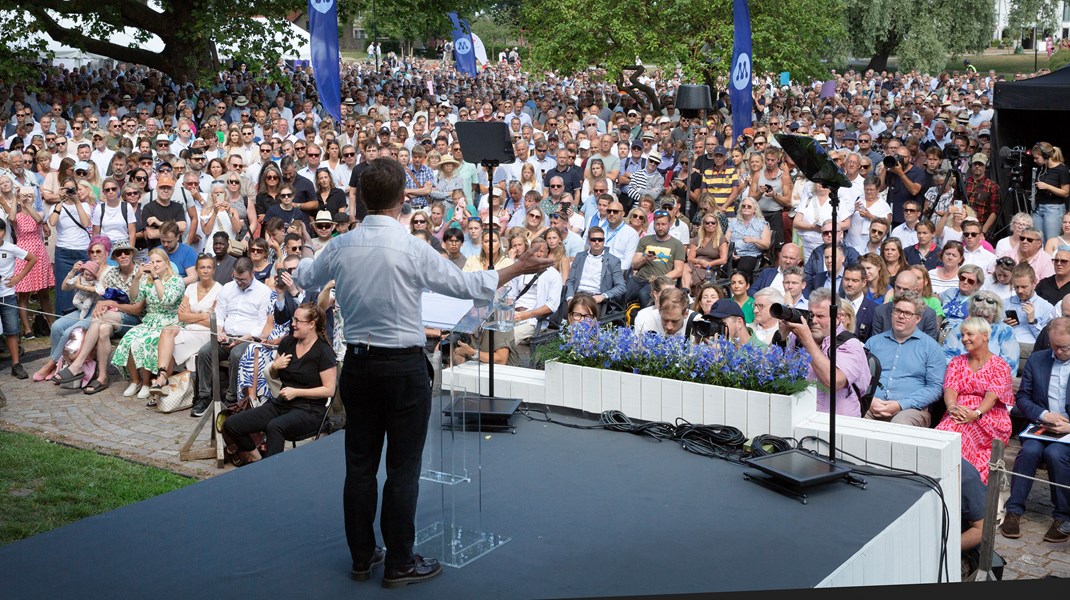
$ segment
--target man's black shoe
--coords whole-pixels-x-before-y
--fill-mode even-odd
[[[396,568],[386,567],[382,585],[386,588],[399,588],[409,584],[422,582],[433,578],[441,574],[443,569],[440,563],[435,559],[426,559],[419,555],[415,555],[415,561],[413,565],[403,568]]]
[[[211,404],[211,400],[197,400],[193,406],[191,410],[190,416],[196,418],[201,417],[207,411]]]
[[[19,379],[27,379],[28,375],[21,363],[17,363],[12,366],[11,371],[13,376]]]
[[[383,563],[385,559],[385,549],[380,547],[376,547],[372,557],[369,562],[361,564],[355,562],[351,570],[351,578],[357,581],[366,581],[370,579],[372,569],[377,566]]]

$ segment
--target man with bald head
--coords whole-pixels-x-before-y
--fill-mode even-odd
[[[871,337],[891,328],[894,305],[889,301],[877,306],[874,312],[871,331]],[[897,275],[894,286],[894,295],[899,295],[905,292],[911,292],[920,293],[923,282],[913,270],[905,270]],[[936,340],[938,339],[937,315],[933,309],[926,305],[918,328]]]
[[[768,287],[772,287],[783,293],[783,279],[784,271],[789,268],[802,265],[802,252],[800,247],[793,243],[786,243],[781,247],[777,266],[764,269],[759,273],[749,291],[749,295],[753,296],[757,291]]]

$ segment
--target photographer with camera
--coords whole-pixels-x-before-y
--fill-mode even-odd
[[[893,226],[896,227],[904,222],[904,204],[910,200],[920,200],[926,176],[924,169],[914,165],[907,147],[899,145],[895,149],[895,154],[886,156],[882,162],[883,167],[880,171],[879,176],[881,182],[880,191],[887,191],[887,201],[892,207],[892,216]]]
[[[712,337],[712,333],[718,333],[731,341],[737,348],[747,345],[758,347],[767,347],[766,343],[759,339],[752,329],[747,326],[742,308],[733,299],[722,299],[715,303],[707,316],[707,320],[721,324],[720,331],[714,331],[709,335],[703,337]],[[664,302],[664,296],[661,301]]]
[[[809,300],[809,311],[794,309],[781,304],[772,305],[770,313],[780,320],[780,336],[786,340],[786,347],[790,349],[801,346],[812,357],[806,379],[817,382],[817,410],[829,413],[830,401],[828,390],[832,380],[828,352],[832,343],[836,341],[836,415],[861,417],[860,390],[864,390],[869,383],[871,375],[863,344],[846,331],[837,315],[834,335],[832,335],[831,306],[833,297],[830,288],[822,288],[812,291]]]

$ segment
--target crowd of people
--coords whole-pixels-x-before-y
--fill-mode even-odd
[[[737,344],[800,346],[811,354],[814,380],[837,385],[837,413],[962,432],[963,455],[987,482],[990,439],[1010,439],[1012,407],[1059,433],[1070,433],[1065,396],[1070,333],[1070,176],[1061,147],[1036,139],[1027,156],[1033,205],[1014,207],[1005,226],[1006,199],[994,175],[998,156],[992,144],[994,73],[941,74],[850,72],[838,75],[831,97],[812,84],[777,85],[772,76],[755,76],[753,125],[733,132],[727,94],[718,94],[715,110],[696,116],[673,105],[681,74],[650,71],[640,78],[657,93],[657,103],[621,92],[596,70],[568,76],[528,73],[507,60],[471,78],[420,60],[348,65],[342,75],[342,119],[332,118],[319,104],[307,70],[290,71],[291,89],[259,82],[244,70],[224,71],[204,90],[136,65],[43,72],[34,87],[0,84],[0,230],[5,235],[0,261],[0,315],[15,377],[29,377],[19,360],[19,339],[35,336],[34,315],[42,315],[51,333],[51,356],[32,378],[93,394],[110,386],[109,363],[130,381],[123,394],[153,402],[175,372],[210,370],[213,332],[231,373],[220,394],[228,404],[258,406],[230,427],[244,462],[261,458],[244,434],[266,431],[265,454],[281,451],[284,440],[318,424],[335,383],[345,343],[333,286],[303,290],[292,275],[299,260],[320,255],[332,239],[360,226],[368,214],[360,176],[377,158],[398,161],[405,173],[403,225],[463,271],[503,269],[526,252],[555,261],[545,272],[515,278],[508,286],[516,317],[515,335],[461,342],[449,358],[518,364],[522,348],[543,332],[580,319],[621,318],[643,332],[698,337],[695,320],[710,321]],[[512,135],[516,161],[488,172],[464,156],[454,126],[467,121],[503,121]],[[822,145],[851,182],[837,191],[806,179],[778,142],[776,134],[810,135]],[[1065,444],[1047,444],[1021,461],[1023,474],[1044,458],[1053,479],[1070,484],[1070,455]],[[1070,499],[1061,491],[1046,541],[1065,541]],[[192,416],[206,412],[212,393],[210,378],[199,378]],[[862,397],[871,376],[866,351],[883,365],[873,399]],[[63,349],[75,329],[86,330],[79,353],[67,359]],[[257,373],[279,374],[284,386],[274,397]],[[786,308],[805,311],[797,323],[779,319]],[[826,354],[833,343],[839,352],[834,378]],[[1025,499],[1017,492],[1007,511],[1013,516]],[[829,411],[828,392],[819,392],[819,407]],[[426,330],[431,347],[445,333]],[[833,191],[840,201],[832,221]]]

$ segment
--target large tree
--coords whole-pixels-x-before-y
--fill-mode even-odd
[[[859,57],[871,56],[867,69],[886,70],[889,56],[896,55],[899,70],[916,70],[933,73],[943,70],[949,56],[981,51],[988,45],[994,26],[994,3],[990,0],[846,0],[852,54]]]
[[[281,35],[286,45],[290,45],[289,27],[284,17],[305,10],[307,5],[299,0],[258,0],[248,3],[219,0],[162,0],[149,3],[143,0],[34,0],[0,0],[0,8],[13,18],[0,19],[0,36],[7,40],[22,40],[22,47],[8,46],[0,58],[10,59],[17,51],[30,52],[44,48],[37,33],[45,33],[58,42],[87,52],[158,69],[180,82],[195,81],[214,72],[219,66],[217,44],[234,48],[234,58],[242,60],[258,72],[263,72],[263,67],[276,64],[285,49],[276,42],[276,36]],[[146,43],[154,34],[163,42],[163,49],[159,52],[148,49]],[[116,43],[115,37],[121,31],[133,36],[137,44]],[[258,21],[254,16],[266,17]]]
[[[680,66],[689,79],[702,81],[712,86],[727,73],[733,46],[732,0],[661,0],[652,3],[646,0],[527,0],[523,6],[525,30],[530,47],[530,64],[537,68],[557,69],[566,72],[586,69],[591,63],[605,67],[608,77],[617,78],[623,72],[633,72],[636,62],[672,68]],[[818,77],[845,60],[846,37],[841,0],[762,0],[750,2],[753,45],[753,63],[755,71],[790,71],[793,77]]]
[[[1037,35],[1042,38],[1045,34],[1057,30],[1059,24],[1058,3],[1052,0],[1010,0],[1007,26],[1015,40],[1023,36],[1023,31],[1032,29],[1035,25],[1038,31]],[[1027,35],[1031,36],[1033,32],[1029,31]]]

